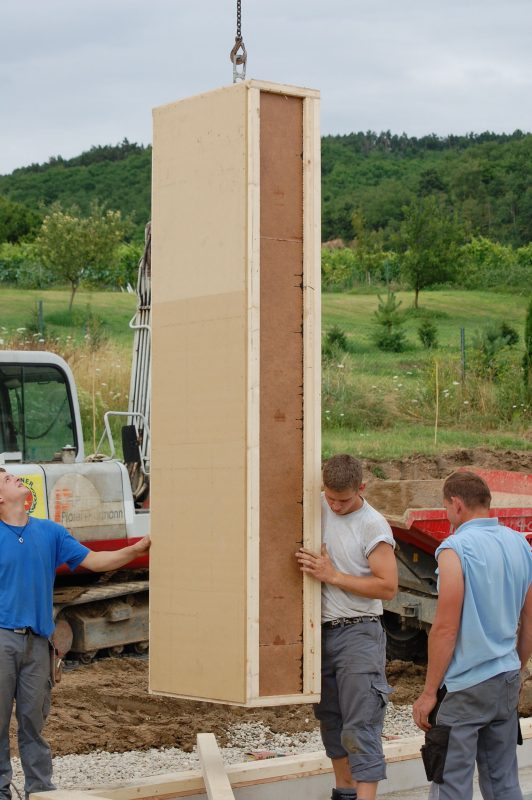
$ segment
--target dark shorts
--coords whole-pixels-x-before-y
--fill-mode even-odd
[[[385,657],[386,641],[385,634],[379,621],[369,620],[359,624],[322,631],[322,690],[320,703],[315,706],[315,714],[320,723],[322,739],[327,755],[331,758],[348,757],[354,780],[372,783],[384,779],[386,774],[381,737],[388,696],[392,690],[387,682],[385,674]]]

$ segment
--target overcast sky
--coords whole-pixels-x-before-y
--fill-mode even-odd
[[[413,135],[495,131],[532,130],[532,2],[528,0],[265,0],[242,0],[242,33],[248,52],[248,77],[317,88],[322,92],[322,132],[335,134],[368,129]],[[232,83],[232,69],[228,56],[235,37],[236,0],[0,0],[0,174],[59,154],[68,159],[97,144],[114,144],[125,138],[143,144],[151,142],[151,109],[155,106]]]

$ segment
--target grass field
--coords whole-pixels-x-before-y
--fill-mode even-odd
[[[523,402],[520,363],[528,297],[511,294],[447,290],[421,293],[419,311],[412,310],[413,293],[397,292],[402,311],[407,311],[406,331],[407,345],[403,353],[380,352],[371,339],[378,300],[377,294],[327,294],[322,299],[322,331],[338,325],[347,335],[350,352],[323,364],[323,392],[324,410],[322,430],[324,456],[344,450],[370,458],[396,458],[416,452],[430,454],[466,447],[488,446],[497,449],[527,450],[532,446],[530,431],[531,413]],[[497,384],[475,380],[472,367],[475,357],[474,342],[488,323],[508,322],[519,333],[520,343],[506,356],[507,363]],[[431,352],[423,348],[416,330],[424,318],[430,319],[437,327],[438,347]],[[465,334],[466,379],[462,380],[460,348],[461,327]],[[438,378],[438,424],[436,437],[436,378]]]
[[[520,386],[519,367],[528,297],[514,294],[446,290],[421,293],[419,313],[408,312],[406,325],[407,349],[400,354],[379,352],[371,337],[378,299],[376,294],[325,294],[322,299],[322,329],[325,333],[335,324],[346,332],[350,352],[324,364],[323,376],[324,396],[323,454],[345,450],[370,458],[395,458],[416,452],[430,454],[463,447],[487,446],[504,449],[531,449],[530,414],[509,391],[501,398],[501,386],[480,387],[470,380],[462,384],[459,379],[460,327],[465,329],[467,365],[472,358],[474,337],[490,322],[506,321],[516,329],[521,338],[512,356],[510,381],[516,392]],[[0,291],[0,347],[7,347],[14,337],[26,349],[40,338],[30,327],[35,324],[37,300],[43,300],[46,340],[37,346],[65,352],[79,383],[86,412],[88,448],[100,433],[92,430],[92,413],[105,407],[124,407],[132,340],[128,324],[135,311],[135,296],[123,293],[78,291],[72,316],[67,313],[68,294],[66,290],[29,291],[3,287]],[[84,344],[88,318],[96,321],[100,337],[109,339],[106,346],[90,358],[75,348]],[[434,352],[423,349],[416,331],[423,317],[428,317],[437,327],[439,346]],[[437,442],[434,441],[435,390],[431,383],[436,368],[440,379]],[[410,309],[413,293],[398,292],[402,310]]]
[[[440,351],[460,353],[460,328],[465,328],[466,346],[470,346],[473,336],[491,321],[506,321],[518,330],[522,342],[528,297],[519,295],[490,292],[446,290],[420,293],[420,311],[408,315],[405,327],[409,348],[401,354],[379,352],[371,340],[375,311],[378,305],[378,295],[327,294],[322,297],[322,330],[326,331],[333,325],[338,325],[348,334],[353,350],[357,355],[357,369],[373,375],[390,374],[426,355],[418,339],[417,330],[422,318],[428,318],[437,326]],[[410,311],[414,295],[410,292],[397,292],[396,297],[402,303],[400,311]]]
[[[85,323],[88,316],[101,320],[106,334],[120,345],[129,347],[132,341],[132,334],[128,326],[129,321],[135,312],[136,302],[135,296],[127,293],[78,290],[71,315],[68,311],[69,291],[60,289],[40,290],[22,290],[1,286],[0,291],[0,325],[3,332],[14,332],[23,327],[32,335],[32,327],[36,322],[36,312],[38,300],[43,302],[43,312],[47,338],[58,338],[65,339],[68,335],[78,342],[82,340],[86,331]]]

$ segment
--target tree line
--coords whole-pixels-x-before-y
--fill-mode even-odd
[[[480,134],[467,137],[424,137],[420,139],[379,134],[356,134],[324,137],[322,141],[322,193],[323,199],[322,240],[327,241],[338,238],[347,243],[356,237],[353,214],[362,213],[370,230],[380,231],[385,245],[393,245],[407,208],[429,195],[437,195],[458,218],[471,236],[483,236],[505,244],[520,246],[527,244],[532,238],[532,135],[517,131],[511,135]]]
[[[405,282],[414,289],[416,306],[420,290],[438,283],[454,283],[473,288],[507,285],[528,289],[531,261],[532,201],[532,135],[517,131],[511,134],[486,133],[443,137],[432,135],[418,138],[372,131],[322,137],[322,240],[327,244],[321,263],[325,289],[340,290],[362,283]],[[76,219],[78,239],[100,219],[114,220],[114,234],[102,240],[114,242],[112,255],[80,255],[89,261],[81,266],[80,281],[117,286],[133,281],[145,226],[150,214],[151,148],[124,140],[117,145],[97,146],[69,160],[55,155],[45,164],[33,164],[0,177],[0,281],[40,287],[58,280],[72,280],[58,262],[54,268],[50,250],[43,247],[43,239],[62,215],[60,229],[66,232],[68,220]]]

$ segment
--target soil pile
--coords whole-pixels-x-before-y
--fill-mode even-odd
[[[45,730],[45,735],[55,756],[86,753],[101,750],[116,752],[165,747],[178,747],[188,752],[192,751],[198,732],[213,732],[220,746],[227,746],[229,727],[244,722],[261,722],[275,733],[295,733],[314,730],[317,726],[311,705],[296,705],[250,709],[153,696],[148,694],[148,661],[136,658],[109,658],[65,673],[60,684],[54,688],[52,708]],[[425,667],[411,662],[391,661],[387,667],[388,680],[395,690],[391,697],[395,705],[411,704],[422,691],[425,677]],[[521,714],[532,715],[532,681],[524,686],[521,702]],[[17,754],[14,719],[11,731],[12,754]]]

